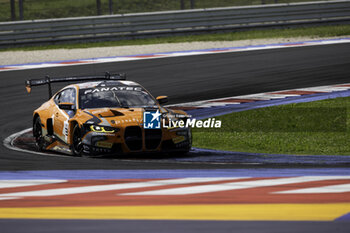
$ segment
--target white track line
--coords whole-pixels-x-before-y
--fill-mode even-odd
[[[300,183],[317,181],[330,180],[346,179],[350,179],[350,176],[309,176],[305,177],[296,177],[288,178],[272,179],[268,179],[253,181],[236,182],[219,184],[206,185],[176,188],[167,189],[150,191],[129,193],[121,194],[119,195],[180,195],[199,194],[203,193],[214,192],[235,190],[255,188],[271,186],[285,185],[288,184]]]
[[[18,138],[20,136],[31,131],[32,129],[33,128],[28,128],[26,129],[21,131],[13,134],[9,136],[3,141],[3,145],[7,148],[11,150],[13,150],[21,152],[34,154],[39,155],[51,156],[56,157],[68,157],[70,156],[64,155],[47,153],[36,151],[28,150],[19,148],[14,146],[13,144],[14,140]]]
[[[350,184],[342,184],[338,185],[334,185],[319,187],[308,188],[302,189],[292,190],[277,192],[274,193],[277,194],[305,194],[324,193],[337,193],[350,192]]]
[[[67,181],[65,180],[0,180],[0,189],[5,188],[13,188],[29,186],[42,185],[46,184],[63,183]]]
[[[171,179],[150,181],[144,182],[139,182],[123,183],[103,185],[98,185],[78,187],[63,188],[42,190],[22,192],[0,194],[0,198],[4,197],[7,198],[11,197],[12,198],[16,198],[33,196],[37,197],[50,196],[66,195],[87,193],[96,192],[107,191],[128,189],[153,187],[171,185],[187,184],[208,182],[240,179],[244,179],[246,177],[225,177],[193,178],[189,178]]]

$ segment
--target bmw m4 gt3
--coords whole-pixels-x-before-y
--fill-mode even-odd
[[[48,85],[49,93],[49,99],[33,112],[33,134],[38,150],[51,150],[78,156],[82,154],[91,155],[143,153],[154,152],[169,152],[186,153],[190,150],[192,142],[191,129],[186,127],[169,128],[163,126],[169,121],[180,120],[185,120],[189,117],[185,112],[178,110],[172,110],[160,105],[167,102],[167,96],[153,97],[146,89],[136,82],[126,81],[124,74],[107,74],[103,76],[75,77],[55,78],[34,79],[26,81],[26,87],[29,94],[33,86]],[[86,81],[81,83],[68,85],[52,96],[51,91],[51,83]]]

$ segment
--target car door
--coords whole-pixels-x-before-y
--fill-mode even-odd
[[[69,124],[68,122],[71,117],[73,117],[75,112],[72,110],[63,110],[59,108],[59,104],[62,103],[73,103],[73,106],[75,109],[76,105],[76,92],[74,88],[69,88],[60,92],[55,96],[54,100],[56,104],[55,107],[53,114],[53,126],[55,135],[64,142],[66,143],[68,142],[69,128]]]

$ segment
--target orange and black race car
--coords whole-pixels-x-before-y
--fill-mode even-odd
[[[166,96],[153,97],[146,89],[137,83],[125,80],[125,74],[112,74],[107,73],[103,76],[76,77],[54,78],[34,79],[26,81],[26,87],[29,94],[32,86],[48,85],[50,99],[33,112],[33,133],[38,150],[51,150],[78,156],[83,154],[90,155],[142,153],[153,152],[169,152],[186,153],[190,150],[192,142],[190,127],[166,127],[168,121],[185,120],[189,117],[185,112],[178,110],[171,110],[160,105],[168,101]],[[82,83],[68,85],[52,96],[51,89],[51,83],[62,82],[77,82],[86,81]]]

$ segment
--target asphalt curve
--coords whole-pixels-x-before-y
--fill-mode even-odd
[[[53,77],[102,74],[106,71],[127,73],[127,79],[139,82],[143,85],[154,95],[168,95],[171,103],[176,103],[230,96],[304,87],[326,85],[349,82],[350,72],[350,44],[337,44],[333,45],[317,46],[230,53],[143,60],[125,62],[84,65],[39,69],[5,72],[0,72],[0,107],[1,111],[0,120],[0,137],[1,141],[12,133],[31,127],[32,111],[47,99],[47,87],[34,88],[30,96],[25,92],[24,81],[31,78],[43,78],[46,74]],[[39,170],[62,169],[164,169],[189,168],[227,168],[237,166],[233,164],[222,165],[202,164],[146,163],[136,160],[123,161],[103,159],[52,157],[28,154],[9,150],[1,144],[0,149],[0,170]],[[65,85],[55,85],[54,89],[57,90]]]
[[[57,68],[52,68],[5,72],[0,72],[0,126],[0,137],[1,141],[11,134],[30,127],[31,123],[32,111],[47,99],[47,87],[34,88],[32,94],[28,95],[25,91],[24,80],[31,78],[41,78],[46,75],[55,76],[101,74],[106,71],[115,72],[124,72],[128,74],[128,79],[136,81],[143,85],[155,95],[169,95],[171,103],[175,103],[214,98],[304,87],[326,85],[349,82],[350,72],[350,44],[337,44],[339,45],[317,46],[232,53],[144,60],[139,61],[72,66]],[[186,232],[289,232],[347,232],[349,228],[349,222],[318,222],[250,221],[246,222],[236,221],[172,221],[110,220],[49,220],[1,219],[2,232],[117,232]],[[62,157],[56,157],[28,154],[10,150],[0,144],[0,170],[24,170],[101,169],[188,169],[209,169],[242,167],[242,165],[228,164],[182,164],[162,162],[144,162],[138,159],[120,160]],[[55,85],[56,90],[63,85]]]

